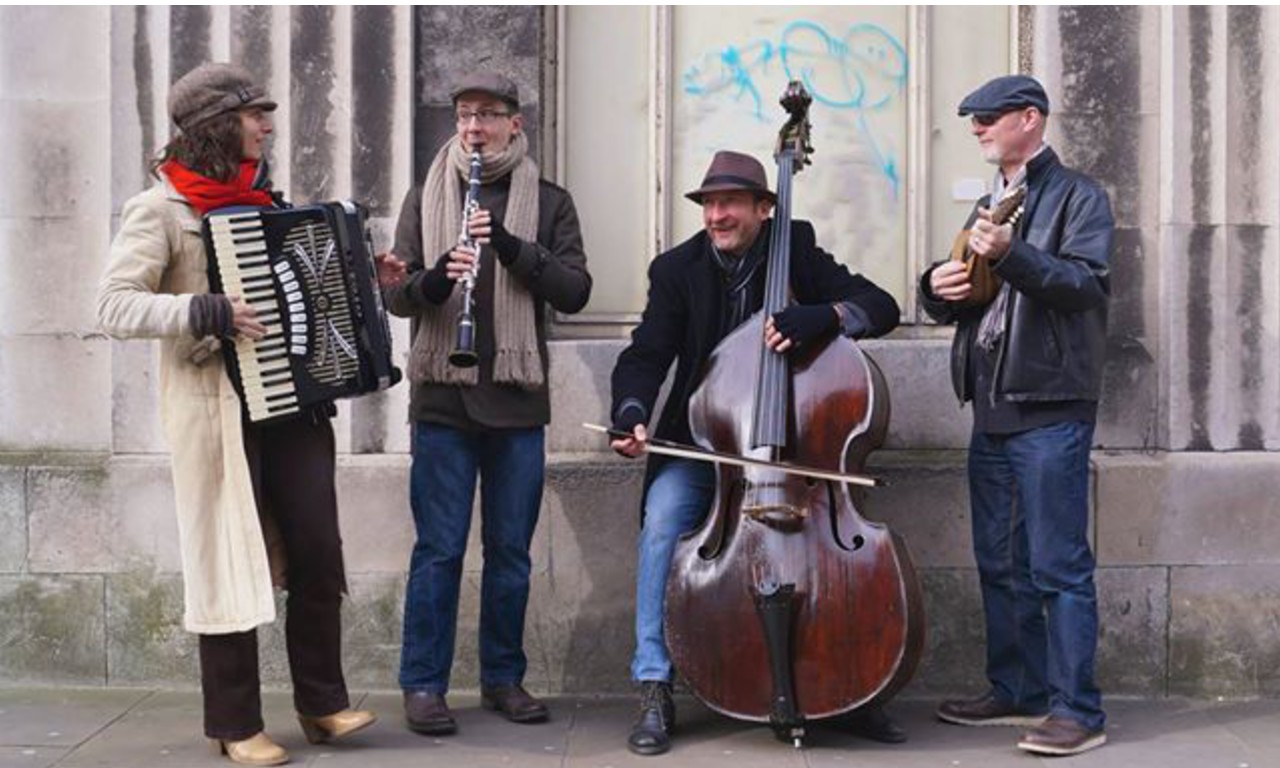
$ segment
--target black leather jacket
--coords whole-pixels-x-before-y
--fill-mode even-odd
[[[1107,193],[1089,177],[1063,166],[1051,148],[1047,148],[1027,163],[1028,196],[1020,233],[1016,232],[1009,252],[992,267],[1013,289],[1007,307],[1006,331],[998,348],[993,386],[995,399],[1021,402],[1099,399],[1105,352],[1111,252],[1114,226]],[[919,293],[924,310],[939,323],[958,323],[950,356],[953,388],[962,402],[973,399],[966,368],[984,308],[969,309],[937,299],[929,290],[932,267],[920,278]]]

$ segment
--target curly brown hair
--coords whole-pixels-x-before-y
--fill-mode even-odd
[[[175,135],[150,164],[150,173],[158,178],[157,169],[169,160],[174,160],[200,175],[222,182],[229,182],[237,177],[243,152],[243,132],[239,112],[234,111],[217,115]]]

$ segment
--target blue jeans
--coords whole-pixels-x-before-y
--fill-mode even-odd
[[[665,640],[663,625],[666,586],[676,544],[681,535],[694,529],[705,517],[714,495],[716,480],[714,465],[706,462],[673,458],[659,469],[648,488],[645,501],[644,521],[639,540],[636,591],[636,648],[631,667],[632,679],[638,681],[669,681],[672,677],[672,666]]]
[[[480,477],[483,564],[479,634],[480,679],[483,687],[521,683],[526,670],[523,636],[531,566],[529,549],[538,518],[544,479],[544,428],[499,429],[470,432],[418,421],[412,438],[411,501],[416,531],[406,591],[400,681],[401,689],[443,694],[448,690],[455,643],[460,586],[478,472]]]
[[[987,674],[996,696],[1026,712],[1046,712],[1074,719],[1090,729],[1102,729],[1105,719],[1094,674],[1098,627],[1093,558],[1087,538],[1089,453],[1094,424],[1086,422],[1064,422],[1009,435],[973,433],[970,446],[969,471],[974,547],[979,570],[986,623]]]

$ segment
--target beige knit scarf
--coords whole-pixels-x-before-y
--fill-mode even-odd
[[[538,347],[533,296],[494,258],[486,260],[494,271],[494,305],[492,314],[476,307],[476,324],[493,321],[495,338],[493,382],[534,390],[544,387],[543,366]],[[435,156],[424,183],[421,212],[424,262],[450,250],[457,244],[464,200],[459,180],[468,180],[470,156],[455,135]],[[459,368],[448,364],[448,356],[456,341],[457,318],[461,308],[462,285],[457,286],[443,305],[428,307],[421,315],[410,358],[410,381],[467,386],[477,385],[479,367]],[[527,155],[527,138],[519,132],[503,152],[485,160],[481,184],[488,184],[510,173],[512,177],[503,224],[509,233],[524,241],[537,241],[539,168]]]

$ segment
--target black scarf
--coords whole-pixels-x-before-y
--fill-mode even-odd
[[[756,239],[742,256],[735,257],[722,253],[708,240],[708,246],[724,290],[719,338],[723,338],[748,318],[763,302],[763,281],[753,279],[759,274],[768,254],[769,226],[764,226]]]

